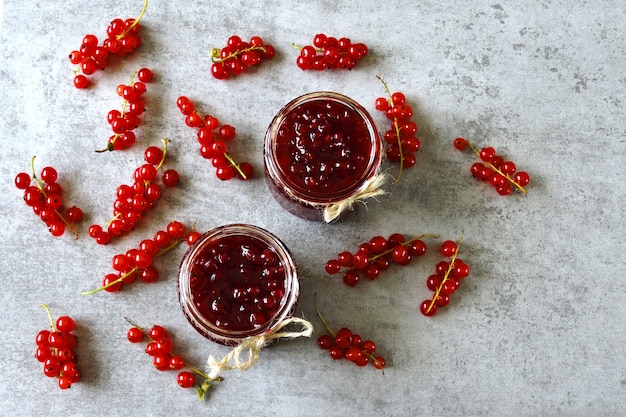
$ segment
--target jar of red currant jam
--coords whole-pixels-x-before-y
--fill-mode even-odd
[[[296,266],[288,249],[278,238],[261,228],[244,224],[231,224],[214,229],[201,236],[185,253],[180,266],[178,279],[179,301],[187,319],[198,332],[211,340],[225,345],[234,346],[246,337],[258,335],[270,330],[292,315],[299,295],[299,283]]]
[[[332,221],[355,202],[381,193],[382,177],[379,173],[382,147],[381,140],[371,116],[359,103],[344,95],[331,92],[313,92],[296,98],[281,109],[271,123],[266,133],[264,147],[265,170],[272,194],[282,206],[290,212],[305,219]]]

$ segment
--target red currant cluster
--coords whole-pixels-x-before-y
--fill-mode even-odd
[[[72,333],[75,328],[75,321],[69,316],[62,316],[57,318],[56,323],[53,319],[48,306],[43,305],[49,317],[51,330],[46,329],[39,331],[36,337],[36,342],[37,348],[35,353],[35,357],[39,362],[43,363],[43,373],[48,377],[58,379],[58,384],[61,389],[69,389],[73,383],[79,382],[81,376],[78,368],[76,364],[76,356],[74,350],[77,343],[76,336]]]
[[[482,181],[488,182],[496,189],[497,193],[504,196],[509,195],[514,187],[522,193],[527,194],[525,187],[530,183],[530,177],[528,173],[522,171],[518,171],[514,162],[506,160],[496,154],[494,147],[486,147],[479,150],[468,140],[460,137],[455,139],[453,143],[456,149],[463,151],[467,146],[485,163],[478,162],[474,163],[470,169],[471,175]]]
[[[116,109],[109,111],[107,115],[107,120],[113,132],[108,141],[106,148],[97,152],[111,151],[116,150],[126,149],[132,146],[136,140],[136,134],[132,131],[138,127],[140,121],[139,116],[141,116],[145,110],[145,104],[143,100],[143,95],[146,91],[146,84],[151,82],[153,74],[149,68],[141,68],[138,72],[133,74],[129,85],[121,84],[117,86],[117,94],[124,99],[121,111]],[[134,81],[135,75],[139,81]]]
[[[346,359],[360,367],[365,366],[371,362],[376,369],[383,369],[386,364],[385,359],[381,356],[374,356],[376,351],[376,344],[370,340],[366,340],[346,327],[340,328],[336,333],[332,330],[315,305],[316,312],[320,320],[328,332],[320,336],[317,341],[318,346],[322,349],[328,351],[330,357],[335,360]]]
[[[157,281],[159,277],[159,272],[153,264],[154,258],[162,255],[184,240],[190,245],[198,238],[200,234],[194,231],[187,233],[183,224],[177,221],[171,221],[164,230],[156,232],[152,239],[145,239],[141,241],[137,247],[129,249],[124,253],[115,254],[112,258],[112,267],[116,273],[110,273],[105,276],[102,282],[102,286],[94,290],[82,292],[81,295],[89,295],[103,290],[107,292],[118,292],[124,284],[129,284],[133,282],[138,278],[145,283],[153,283]]]
[[[375,102],[375,108],[384,113],[387,118],[391,121],[390,129],[385,132],[383,137],[386,144],[386,154],[388,159],[393,162],[399,162],[400,168],[396,181],[399,180],[402,169],[410,167],[414,165],[416,161],[415,153],[420,149],[421,143],[415,135],[418,129],[416,123],[410,120],[413,114],[413,110],[411,106],[407,104],[406,97],[402,92],[397,92],[391,93],[386,83],[379,77],[388,94],[388,98],[382,97],[377,98]]]
[[[68,227],[77,238],[78,235],[74,224],[83,220],[83,212],[79,207],[73,206],[65,210],[63,215],[63,201],[62,196],[63,190],[61,186],[58,182],[58,173],[55,168],[48,166],[43,168],[40,173],[40,179],[35,175],[34,164],[35,156],[31,160],[31,174],[24,172],[18,173],[15,178],[14,182],[17,188],[24,191],[24,200],[29,207],[35,212],[46,225],[53,236],[62,236]]]
[[[362,43],[353,43],[347,38],[337,38],[328,36],[324,34],[316,34],[313,40],[313,45],[307,45],[300,48],[300,54],[296,61],[296,65],[303,70],[310,70],[312,69],[320,71],[328,69],[351,69],[356,66],[357,62],[368,54],[368,49],[366,45]]]
[[[254,36],[247,42],[243,41],[239,36],[235,35],[228,38],[226,46],[220,49],[215,47],[211,53],[212,62],[211,71],[214,78],[222,80],[227,78],[231,75],[237,75],[242,73],[251,67],[260,64],[263,60],[273,58],[275,54],[275,50],[273,46],[269,44],[265,44],[262,38],[258,36]]]
[[[201,401],[210,386],[210,382],[221,379],[220,377],[213,379],[209,378],[206,374],[200,371],[186,362],[183,357],[173,353],[173,341],[168,335],[166,328],[156,324],[146,331],[130,321],[126,319],[133,326],[127,332],[127,338],[132,343],[139,343],[143,341],[146,336],[149,340],[144,351],[152,358],[153,366],[160,371],[166,371],[170,370],[179,371],[177,375],[177,382],[180,387],[186,388],[196,387]],[[200,384],[196,385],[196,374],[204,379]]]
[[[115,200],[113,206],[113,217],[105,227],[95,224],[91,226],[88,231],[89,236],[95,239],[98,244],[107,244],[113,238],[121,235],[132,230],[147,210],[153,208],[163,192],[161,186],[155,182],[158,174],[162,169],[167,150],[168,139],[163,139],[164,145],[162,149],[156,146],[149,146],[144,153],[144,158],[146,163],[135,169],[133,176],[134,181],[132,185],[123,184],[117,187]],[[177,171],[170,169],[164,171],[161,176],[162,184],[167,187],[172,187],[178,185],[179,177]]]
[[[437,235],[426,234],[407,240],[402,234],[394,233],[386,239],[382,236],[375,236],[367,242],[360,245],[356,253],[346,251],[339,253],[337,258],[327,261],[325,265],[326,272],[332,275],[339,273],[344,268],[348,268],[343,273],[343,282],[350,286],[355,286],[361,280],[361,273],[367,280],[374,280],[378,278],[381,272],[389,268],[392,261],[403,266],[408,265],[414,257],[421,257],[426,251],[426,245],[421,239],[425,237],[432,237]]]
[[[142,40],[139,34],[140,28],[139,21],[145,12],[147,6],[148,0],[144,0],[144,5],[142,11],[137,19],[131,18],[125,20],[117,18],[112,21],[107,28],[107,37],[100,46],[96,35],[92,34],[88,34],[83,37],[80,49],[72,51],[69,55],[69,59],[71,63],[80,66],[75,70],[74,87],[81,89],[87,87],[89,81],[86,76],[92,75],[98,70],[104,70],[108,65],[108,60],[111,55],[122,57],[136,50],[141,44]]]
[[[231,142],[235,137],[236,133],[235,128],[227,124],[220,125],[219,119],[210,115],[203,116],[196,111],[195,105],[187,96],[180,96],[177,100],[177,105],[180,111],[185,117],[185,122],[187,126],[198,129],[197,134],[197,139],[200,145],[200,153],[203,157],[212,161],[212,165],[216,168],[216,176],[221,180],[229,180],[235,177],[244,180],[250,180],[254,175],[254,169],[252,165],[246,162],[237,164],[227,151],[227,142]]]
[[[442,256],[451,258],[450,261],[440,261],[435,268],[435,274],[429,276],[426,283],[428,288],[434,292],[432,299],[424,300],[420,306],[420,311],[426,316],[433,316],[437,311],[438,307],[443,307],[449,304],[451,295],[459,288],[461,281],[469,275],[470,269],[467,264],[457,257],[460,243],[450,240],[445,240],[440,247],[440,252]]]

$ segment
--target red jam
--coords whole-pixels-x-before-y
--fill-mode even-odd
[[[371,117],[358,103],[347,97],[336,93],[321,92],[304,95],[287,104],[277,115],[268,129],[265,144],[265,157],[266,173],[272,183],[274,194],[282,206],[297,215],[311,219],[320,219],[319,209],[350,197],[355,194],[363,183],[377,173],[380,163],[380,140]]]
[[[283,244],[266,231],[249,225],[232,225],[219,228],[204,235],[191,247],[183,259],[179,277],[179,294],[182,308],[192,325],[208,338],[224,344],[235,344],[238,339],[263,332],[290,314],[298,294],[298,286],[295,265]]]

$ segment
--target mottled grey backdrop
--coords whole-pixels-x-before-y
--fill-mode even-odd
[[[99,74],[94,87],[78,92],[72,85],[72,66],[66,58],[87,32],[102,36],[111,18],[137,16],[142,0],[41,2],[6,0],[1,7],[0,36],[1,164],[0,277],[0,312],[4,357],[0,371],[0,410],[3,415],[110,416],[114,415],[327,416],[626,416],[625,306],[624,179],[626,160],[624,28],[626,16],[623,1],[320,1],[316,2],[176,1],[152,0],[143,20],[143,45],[136,53]],[[315,317],[311,296],[317,292],[320,308],[334,327],[346,325],[377,342],[389,365],[384,375],[370,367],[362,369],[344,361],[334,362],[309,339],[277,343],[261,353],[261,361],[248,372],[230,372],[203,405],[175,385],[175,374],[157,372],[141,349],[125,341],[125,315],[147,326],[158,322],[171,330],[177,350],[201,367],[209,354],[223,355],[226,349],[206,341],[188,325],[178,306],[175,275],[183,247],[156,261],[162,278],[151,286],[137,283],[121,293],[81,297],[78,292],[93,288],[110,269],[110,257],[135,245],[174,218],[203,230],[231,222],[250,222],[274,232],[291,248],[302,272],[302,295],[297,314],[316,323],[315,338],[323,331]],[[205,111],[238,128],[232,154],[262,170],[261,144],[264,132],[277,109],[297,95],[316,90],[331,90],[350,95],[371,110],[382,131],[387,121],[373,109],[374,98],[385,93],[375,75],[380,74],[394,90],[404,91],[414,109],[422,143],[417,162],[388,193],[335,225],[302,221],[285,213],[271,197],[261,174],[249,183],[217,181],[209,164],[199,156],[193,131],[185,126],[174,101],[185,93]],[[444,239],[456,239],[463,230],[466,236],[460,253],[473,270],[448,307],[430,319],[419,314],[418,303],[430,294],[424,283],[439,259],[436,239],[429,240],[429,253],[409,267],[388,270],[379,280],[350,288],[323,273],[324,261],[376,235],[438,233]],[[145,147],[166,136],[172,140],[169,164],[181,173],[181,187],[166,191],[158,206],[131,235],[103,248],[85,235],[88,224],[103,222],[110,214],[115,186],[129,181]],[[87,215],[79,239],[51,237],[22,201],[12,182],[16,172],[26,170],[33,154],[39,167],[53,164],[59,172],[67,200],[80,205]],[[35,333],[48,324],[41,303],[48,303],[55,314],[70,314],[78,321],[78,352],[83,381],[64,393],[44,376],[33,358]],[[156,76],[146,95],[147,110],[135,147],[127,152],[96,154],[110,136],[105,113],[121,105],[114,88],[141,66],[151,66]],[[532,175],[528,198],[517,194],[504,198],[468,175],[473,157],[453,150],[452,139],[463,135],[481,146],[492,146]],[[370,47],[371,55],[351,72],[304,72],[295,67],[297,52],[290,43],[307,44],[317,32],[364,42]],[[277,48],[277,57],[254,71],[226,82],[214,80],[209,73],[211,47],[221,47],[231,34],[262,37]]]

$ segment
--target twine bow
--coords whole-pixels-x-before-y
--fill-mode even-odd
[[[354,203],[364,200],[368,198],[375,197],[384,194],[384,190],[381,187],[385,181],[385,175],[381,174],[378,174],[364,182],[357,192],[353,196],[330,205],[325,208],[323,213],[325,222],[329,223],[339,217],[342,212],[352,207]]]
[[[223,371],[235,369],[246,371],[258,361],[260,351],[274,339],[292,339],[300,337],[310,337],[313,331],[313,327],[311,323],[303,319],[292,317],[279,322],[274,328],[262,334],[246,338],[219,361],[210,355],[207,361],[208,369],[207,374],[210,379],[216,379]],[[299,331],[281,331],[288,325],[293,323],[300,324],[303,328]],[[247,357],[244,361],[240,355],[247,349]]]

